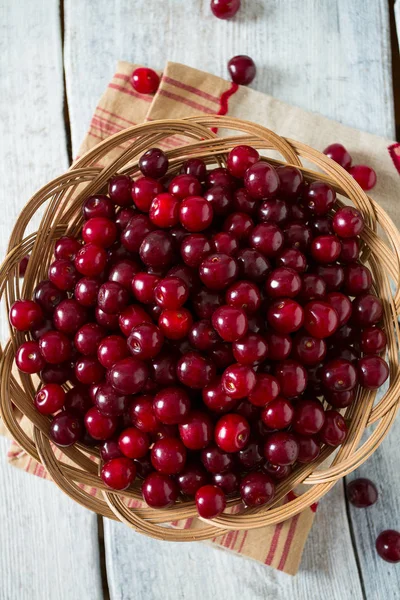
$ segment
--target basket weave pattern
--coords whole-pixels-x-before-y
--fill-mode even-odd
[[[354,470],[372,454],[386,436],[394,419],[400,403],[399,353],[400,273],[399,267],[400,235],[390,218],[374,201],[365,194],[349,174],[323,154],[299,142],[283,138],[261,126],[227,117],[200,117],[181,120],[168,120],[152,122],[127,129],[105,140],[78,160],[67,173],[53,180],[34,195],[22,211],[11,235],[7,256],[0,270],[0,292],[8,308],[19,297],[30,298],[37,283],[46,278],[56,239],[63,235],[78,235],[83,222],[81,204],[89,195],[105,192],[108,179],[118,173],[138,176],[137,162],[142,153],[174,135],[186,138],[188,143],[167,152],[171,173],[177,172],[188,157],[200,157],[209,164],[224,166],[227,153],[237,144],[247,144],[265,152],[276,151],[280,160],[267,158],[273,165],[290,164],[301,169],[306,181],[323,180],[330,184],[345,201],[354,204],[364,215],[366,226],[361,236],[363,244],[362,261],[367,263],[373,274],[375,293],[382,299],[384,307],[383,325],[388,338],[388,360],[390,367],[390,386],[379,402],[375,401],[376,392],[358,388],[356,401],[348,408],[341,411],[348,423],[349,431],[346,441],[338,450],[326,447],[312,464],[296,467],[288,478],[277,486],[276,496],[269,505],[245,509],[239,498],[228,500],[228,507],[233,508],[212,521],[203,520],[200,528],[190,530],[166,527],[169,522],[198,516],[194,501],[183,500],[167,510],[150,509],[134,501],[141,501],[140,481],[136,480],[132,487],[123,492],[109,491],[99,476],[99,453],[79,445],[62,449],[63,458],[59,459],[48,439],[50,420],[35,410],[33,400],[38,382],[36,377],[13,371],[14,355],[19,345],[28,338],[22,333],[11,330],[9,340],[1,352],[0,377],[0,410],[3,421],[17,443],[33,458],[42,463],[58,486],[77,502],[97,513],[123,522],[140,532],[159,539],[183,541],[203,540],[224,534],[231,530],[246,530],[279,523],[295,515],[321,498],[342,477]],[[26,235],[30,222],[44,204],[45,212],[37,232]],[[307,485],[305,493],[288,503],[282,504],[287,493],[301,483]],[[22,286],[18,276],[19,262],[29,252],[31,256]],[[31,437],[19,425],[20,412],[33,424]],[[229,130],[229,136],[217,137],[210,129],[217,127]],[[302,160],[319,168],[322,172],[303,167]],[[323,464],[334,451],[334,457],[328,468]],[[110,160],[109,155],[122,148],[116,159]],[[94,496],[87,491],[88,486],[101,493]]]

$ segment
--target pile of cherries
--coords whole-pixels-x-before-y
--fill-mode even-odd
[[[336,447],[346,440],[347,424],[338,409],[348,407],[356,397],[357,385],[372,390],[382,385],[389,375],[388,365],[380,355],[386,349],[386,333],[378,326],[382,318],[382,303],[373,293],[370,269],[359,262],[360,235],[365,225],[361,213],[353,207],[337,207],[335,191],[323,181],[305,182],[301,171],[291,166],[272,167],[253,147],[237,146],[228,155],[227,166],[208,169],[203,161],[192,157],[183,164],[180,174],[168,174],[168,158],[161,149],[150,148],[138,161],[142,175],[133,181],[127,174],[111,178],[107,195],[90,196],[84,203],[81,239],[69,236],[57,240],[47,279],[36,286],[33,300],[19,300],[11,307],[10,322],[18,331],[30,333],[15,355],[17,367],[26,374],[39,373],[43,384],[33,401],[38,412],[51,416],[50,439],[63,448],[78,442],[99,448],[103,462],[101,477],[109,487],[123,491],[138,477],[142,478],[143,498],[151,508],[172,506],[179,496],[195,497],[200,516],[213,519],[226,508],[226,496],[239,493],[246,507],[271,502],[277,482],[288,476],[294,466],[316,461],[323,445]]]

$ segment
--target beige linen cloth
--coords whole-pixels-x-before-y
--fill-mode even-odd
[[[398,200],[400,188],[400,145],[383,138],[353,129],[319,115],[286,104],[272,97],[245,87],[237,86],[223,79],[180,64],[168,63],[162,75],[160,87],[154,96],[141,95],[134,91],[129,81],[134,65],[126,62],[119,62],[116,72],[99,102],[92,119],[89,130],[79,152],[79,156],[107,137],[127,127],[149,120],[181,118],[198,114],[224,114],[256,122],[284,136],[296,139],[320,150],[333,142],[341,142],[350,150],[355,163],[364,161],[368,155],[368,164],[374,168],[378,175],[378,182],[372,195],[400,226],[400,214]],[[231,532],[222,537],[212,540],[216,545],[251,558],[290,574],[295,574],[299,568],[302,552],[314,518],[315,505],[284,523],[255,530]],[[9,463],[41,477],[48,477],[44,468],[31,458],[13,441],[8,454]],[[166,149],[180,143],[177,135],[165,142]],[[196,526],[196,519],[190,519],[178,525],[188,528]],[[22,426],[28,429],[29,425],[23,417]]]

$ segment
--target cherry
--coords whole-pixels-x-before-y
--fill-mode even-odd
[[[133,329],[137,326],[143,323],[151,323],[151,319],[144,309],[139,305],[130,304],[120,315],[118,319],[120,328],[123,334],[128,337]]]
[[[218,342],[219,338],[216,332],[208,320],[201,320],[194,324],[191,329],[189,333],[189,341],[192,346],[196,349],[201,351],[205,351],[209,350]]]
[[[400,532],[393,530],[385,530],[379,534],[376,540],[376,548],[379,555],[382,559],[388,562],[392,563],[396,563],[400,562]]]
[[[238,281],[231,286],[227,291],[225,296],[227,304],[235,308],[243,310],[247,315],[257,312],[261,304],[261,297],[259,289],[255,284],[249,281]]]
[[[112,438],[105,441],[99,446],[99,450],[101,458],[103,462],[107,462],[115,458],[119,458],[123,456],[119,448],[118,443],[118,438]]]
[[[166,387],[155,395],[153,402],[153,410],[157,419],[163,423],[169,425],[178,424],[184,422],[188,416],[191,406],[190,400],[188,395],[184,389],[179,387]]]
[[[133,482],[136,475],[136,467],[133,461],[124,457],[115,457],[108,461],[102,466],[101,473],[101,477],[104,483],[110,488],[118,490],[126,490]]]
[[[319,433],[320,440],[327,445],[335,447],[343,443],[347,435],[347,425],[342,415],[335,410],[325,411],[325,422]]]
[[[325,420],[325,415],[323,406],[319,400],[315,399],[303,399],[296,403],[294,410],[293,429],[297,433],[306,436],[313,435],[319,432],[323,427]]]
[[[292,398],[300,395],[305,390],[307,383],[307,373],[303,366],[294,360],[289,359],[278,363],[275,369],[275,375],[280,385],[280,394],[287,398]]]
[[[151,472],[144,480],[142,486],[142,494],[145,501],[151,508],[166,508],[173,505],[178,497],[179,491],[177,484],[170,476],[157,472]]]
[[[257,250],[267,257],[271,257],[276,255],[282,247],[284,240],[283,234],[280,228],[275,223],[262,223],[255,226],[250,236],[249,243],[250,241],[250,246]]]
[[[124,259],[117,262],[113,265],[109,273],[108,278],[110,282],[116,283],[120,285],[126,289],[126,290],[131,291],[133,277],[137,274],[140,269],[138,263],[128,259]]]
[[[144,176],[156,179],[159,179],[165,175],[168,169],[169,162],[167,157],[165,153],[161,150],[157,148],[151,148],[146,152],[142,155],[139,161],[139,168]]]
[[[170,310],[166,309],[161,312],[158,323],[160,329],[166,338],[173,340],[179,340],[187,336],[191,328],[193,322],[191,313],[186,308],[182,308],[175,310]]]
[[[204,198],[200,196],[188,196],[180,203],[179,220],[185,229],[190,232],[198,232],[204,230],[211,224],[213,217],[213,210],[211,204]]]
[[[141,177],[132,183],[131,194],[135,206],[142,212],[148,212],[153,199],[164,191],[163,185],[158,181],[149,177]]]
[[[239,251],[236,257],[239,269],[240,276],[244,278],[258,283],[264,281],[266,276],[270,269],[270,265],[268,259],[259,252],[251,248],[246,248]]]
[[[231,471],[223,473],[217,473],[212,476],[212,480],[214,484],[220,488],[227,495],[235,493],[239,490],[240,480],[238,474],[234,471]]]
[[[364,220],[362,214],[355,208],[350,206],[346,206],[339,209],[334,216],[333,221],[333,229],[338,236],[344,238],[352,238],[361,234],[364,228]]]
[[[161,228],[171,228],[179,222],[179,202],[176,197],[168,193],[161,193],[154,198],[149,209],[149,218],[154,225]]]
[[[267,342],[268,350],[267,358],[275,360],[282,360],[286,359],[290,355],[292,348],[292,338],[288,335],[284,334],[280,334],[272,332],[267,332],[265,337]]]
[[[343,263],[350,263],[355,262],[359,259],[360,248],[358,238],[342,238],[341,243],[341,251],[339,257],[339,261]]]
[[[357,296],[369,291],[372,285],[372,278],[370,270],[366,266],[359,264],[351,264],[346,267],[344,273],[344,286],[348,295],[353,296]]]
[[[93,244],[100,247],[106,248],[112,245],[116,241],[117,235],[117,227],[114,221],[111,220],[104,217],[93,217],[85,222],[82,229],[82,235],[83,239],[86,244]],[[75,248],[73,255],[69,258],[73,259],[81,247],[78,241],[78,247]]]
[[[218,421],[215,427],[215,442],[224,452],[237,452],[245,448],[249,440],[250,434],[250,426],[246,419],[240,415],[235,413],[231,413],[222,416]]]
[[[272,402],[278,397],[280,390],[280,385],[278,379],[269,374],[263,373],[258,373],[256,376],[256,383],[248,396],[249,402],[255,406],[262,407]]]
[[[249,365],[255,364],[260,362],[267,356],[267,345],[265,340],[261,335],[254,333],[249,333],[233,344],[233,354],[238,363]]]
[[[179,473],[184,468],[186,460],[186,449],[181,440],[174,438],[170,438],[166,437],[156,442],[152,448],[151,453],[151,461],[154,468],[158,471],[164,474],[170,475]]]
[[[106,266],[107,256],[105,249],[94,244],[87,244],[81,248],[76,255],[74,262],[76,270],[83,275],[89,277],[95,277],[101,274]],[[78,276],[74,276],[74,284],[75,284]]]
[[[357,383],[357,371],[353,364],[349,361],[341,358],[337,358],[326,363],[322,371],[322,381],[325,387],[331,391],[336,392],[344,392],[353,389]]]
[[[292,422],[294,414],[295,414],[294,409],[290,401],[282,397],[278,397],[266,405],[261,414],[261,418],[264,424],[271,429],[286,429]]]
[[[220,19],[229,19],[236,15],[241,5],[241,0],[211,0],[210,5],[212,11],[215,16]]]
[[[96,358],[90,357],[83,357],[76,361],[75,366],[75,371],[74,371],[76,379],[80,382],[87,385],[99,383],[104,377],[104,370],[102,366]]]
[[[148,234],[153,231],[154,227],[149,218],[144,215],[135,215],[129,222],[127,226],[122,233],[120,237],[121,243],[125,249],[132,253],[136,253],[138,252],[143,241]]]
[[[362,327],[370,326],[376,324],[382,319],[383,311],[383,306],[381,300],[372,294],[365,294],[356,297],[353,302],[353,316],[354,322]]]
[[[360,350],[365,354],[378,354],[383,351],[386,347],[387,343],[387,337],[384,331],[376,327],[368,327],[362,331],[360,339]]]
[[[293,341],[293,349],[292,356],[297,360],[306,366],[318,364],[325,358],[327,350],[326,344],[324,340],[315,338],[300,331],[295,337]]]
[[[125,358],[129,355],[127,342],[122,336],[114,335],[103,338],[97,349],[97,357],[102,366],[109,369],[117,362]]]
[[[50,425],[49,434],[50,439],[57,445],[61,447],[67,447],[71,446],[81,439],[83,432],[82,422],[78,417],[65,411],[64,411],[57,414],[53,419]]]
[[[65,410],[70,413],[76,414],[78,416],[83,418],[87,411],[93,406],[93,402],[90,396],[89,391],[87,386],[80,384],[78,384],[73,387],[69,389],[66,395],[64,406]]]
[[[47,415],[55,413],[62,409],[65,403],[66,395],[64,390],[59,384],[49,383],[45,385],[36,393],[34,401],[35,408],[42,414]]]
[[[237,186],[237,180],[233,177],[232,177],[227,168],[222,167],[214,168],[207,173],[206,182],[206,187],[211,188],[215,186],[220,186],[232,190]]]
[[[377,177],[376,172],[371,167],[364,165],[354,165],[348,170],[352,176],[357,182],[363,190],[367,191],[371,189],[376,185]]]
[[[80,328],[75,335],[74,342],[76,349],[82,354],[87,356],[96,355],[98,347],[105,335],[104,329],[99,325],[95,323],[87,323]],[[62,362],[70,357],[68,353],[64,359],[52,361],[55,362]],[[63,336],[65,339],[70,348],[70,343],[67,337]],[[58,336],[63,335],[58,332]],[[47,362],[53,362],[48,360],[47,360]]]
[[[84,202],[82,208],[83,216],[85,220],[87,220],[93,217],[103,217],[111,219],[115,218],[115,207],[108,196],[99,194],[100,195],[89,196]]]
[[[19,331],[31,331],[42,324],[44,317],[43,312],[39,304],[31,300],[16,300],[11,307],[9,315],[10,323]]]
[[[339,257],[341,249],[341,244],[339,240],[336,236],[332,235],[326,235],[322,236],[319,236],[313,239],[311,246],[311,254],[315,261],[319,263],[332,263]]]
[[[94,307],[97,302],[97,298],[101,283],[100,280],[83,277],[77,283],[74,290],[74,296],[77,302],[83,306],[88,307]]]
[[[303,325],[304,319],[304,314],[303,309],[299,303],[289,298],[283,298],[273,302],[268,309],[267,314],[267,319],[270,326],[277,332],[281,334],[287,334],[298,330]]]
[[[368,479],[364,478],[357,478],[347,484],[346,492],[349,502],[357,508],[365,508],[375,504],[378,498],[378,492],[374,483]]]
[[[315,218],[309,224],[310,227],[314,236],[325,235],[329,235],[333,234],[332,218],[329,216],[320,216],[322,217]],[[342,242],[342,248],[343,246],[343,240]]]
[[[301,291],[302,281],[300,275],[295,270],[285,267],[279,267],[271,272],[269,275],[265,285],[265,289],[268,296],[274,298],[282,297],[293,298]]]
[[[263,200],[274,198],[278,191],[280,183],[279,177],[274,167],[263,161],[259,161],[247,169],[244,178],[245,187],[251,196],[256,199]]]
[[[256,75],[256,66],[252,58],[246,55],[236,55],[229,60],[228,65],[228,71],[230,75],[233,82],[240,85],[249,85],[254,79]]]
[[[211,206],[213,211],[213,215],[223,216],[229,213],[232,208],[233,200],[232,193],[230,189],[221,185],[217,185],[210,188],[205,192],[204,197]]]
[[[41,370],[40,375],[41,380],[45,383],[55,383],[60,385],[67,382],[72,376],[72,372],[71,363],[68,362],[57,365],[52,365],[48,364]]]
[[[247,330],[248,326],[247,318],[244,310],[230,306],[225,305],[216,309],[212,317],[212,324],[214,328],[223,340],[231,342],[236,341],[243,337]]]
[[[163,350],[151,361],[152,371],[152,375],[157,385],[164,386],[174,385],[177,381],[176,368],[177,359],[175,355],[169,351]]]
[[[339,322],[339,327],[343,326],[349,319],[352,314],[353,310],[352,304],[350,300],[346,295],[339,292],[331,292],[325,296],[325,301],[333,307],[336,311],[338,316]]]
[[[299,445],[299,449],[298,462],[305,464],[313,462],[319,456],[320,452],[320,445],[316,439],[310,436],[306,436],[298,435],[297,440]]]
[[[270,461],[265,461],[261,468],[262,468],[262,471],[271,476],[273,480],[278,481],[285,479],[290,475],[292,467],[289,465],[275,465],[269,462]]]
[[[160,78],[158,74],[152,69],[143,67],[135,68],[132,74],[130,80],[132,86],[138,93],[145,94],[154,94],[157,90],[159,86],[160,82]]]
[[[253,427],[256,427],[255,433],[261,436],[265,434],[265,426],[259,418],[260,414],[259,407],[255,406],[256,405],[250,403],[247,399],[242,399],[236,407],[235,412],[246,419],[249,423],[253,423]],[[260,431],[259,428],[262,428],[263,431]]]
[[[154,289],[154,296],[157,303],[164,309],[178,309],[186,302],[189,296],[189,289],[186,283],[178,277],[168,277],[163,279],[157,283]]]
[[[378,388],[385,382],[389,375],[389,368],[385,360],[375,355],[370,355],[359,359],[357,369],[359,382],[362,387],[372,390]]]
[[[304,183],[302,172],[295,167],[289,166],[281,166],[276,168],[276,172],[278,176],[280,185],[279,196],[286,200],[293,200],[297,199],[302,190]]]
[[[335,332],[339,325],[339,319],[338,314],[332,306],[326,302],[318,300],[313,300],[304,306],[304,327],[310,335],[319,339],[328,337]]]
[[[326,147],[323,153],[336,162],[345,169],[349,170],[351,166],[352,160],[351,156],[343,145],[339,143],[333,143]]]
[[[208,483],[208,475],[202,465],[197,462],[192,462],[185,465],[183,469],[179,473],[176,480],[180,489],[181,493],[187,496],[194,496],[198,489]]]
[[[108,189],[110,198],[114,204],[124,207],[132,204],[131,191],[132,182],[131,178],[127,175],[116,175],[110,179]]]
[[[273,198],[275,199],[266,200],[259,206],[258,211],[258,216],[260,221],[265,222],[270,222],[274,223],[278,225],[285,223],[289,217],[289,205],[287,201],[277,198]]]
[[[19,346],[15,356],[15,360],[18,368],[25,373],[32,374],[40,372],[45,367],[45,361],[40,352],[39,345],[37,341],[27,341]]]
[[[129,397],[118,394],[110,384],[103,384],[98,386],[95,396],[95,403],[102,414],[113,417],[116,416],[121,416],[125,411],[129,403]]]
[[[235,177],[239,178],[243,178],[247,169],[254,164],[259,161],[259,154],[257,150],[249,146],[241,145],[242,146],[237,146],[231,150],[228,156],[227,163],[227,167],[229,172]]]
[[[272,478],[267,474],[259,472],[248,473],[242,480],[240,487],[240,492],[242,500],[246,506],[259,506],[267,503],[271,501],[275,494],[275,485]]]
[[[196,410],[193,410],[183,422],[179,424],[179,435],[184,445],[190,450],[201,450],[209,445],[212,439],[213,429],[213,424],[208,414],[204,412]]]
[[[307,264],[306,258],[304,254],[299,250],[295,248],[286,248],[281,251],[276,258],[276,265],[279,267],[283,267],[290,268],[300,273],[304,272],[306,268]]]
[[[133,293],[138,301],[144,304],[152,304],[155,300],[154,291],[155,287],[161,279],[154,275],[147,273],[141,272],[136,274],[133,278],[131,284]]]
[[[108,380],[117,392],[124,394],[135,394],[141,391],[149,375],[148,368],[144,362],[134,357],[128,357],[115,363],[108,373]]]
[[[97,307],[96,306],[95,313],[96,322],[100,325],[106,329],[113,330],[118,329],[118,314],[107,314]]]
[[[70,291],[74,288],[77,281],[78,281],[79,275],[76,268],[76,258],[75,261],[75,267],[72,261],[64,259],[59,259],[50,264],[48,272],[49,279],[59,290]],[[81,249],[78,254],[82,251]]]
[[[302,278],[302,283],[301,290],[299,294],[299,298],[304,301],[308,301],[317,299],[322,298],[325,296],[327,286],[325,282],[322,278],[315,274],[311,273],[305,273]]]
[[[239,248],[239,242],[232,234],[224,232],[219,232],[213,236],[211,241],[212,247],[215,253],[220,254],[225,254],[229,256],[233,256],[236,255]],[[202,257],[202,260],[205,256],[206,252]]]
[[[248,214],[240,212],[233,212],[226,218],[223,224],[223,232],[228,233],[232,236],[239,242],[247,240],[252,231],[254,227],[254,222]]]
[[[209,484],[203,486],[198,489],[195,495],[196,507],[200,517],[207,519],[213,519],[220,515],[226,507],[226,500],[224,492],[218,486]]]
[[[296,437],[290,432],[280,432],[272,433],[267,440],[264,447],[264,454],[266,459],[275,465],[285,466],[294,464],[298,458],[299,452],[299,445]]]
[[[154,433],[159,425],[159,422],[153,409],[153,397],[148,395],[138,395],[134,400],[129,409],[130,417],[133,424],[136,428],[147,433]]]
[[[355,398],[355,388],[352,389],[345,392],[333,392],[329,390],[325,390],[325,397],[329,404],[335,408],[344,408],[351,405]]]
[[[233,398],[240,399],[248,396],[256,384],[256,376],[254,371],[249,366],[237,363],[229,366],[224,372],[222,376],[222,385],[226,393]]]
[[[195,158],[187,159],[183,164],[181,168],[181,173],[192,176],[199,180],[200,182],[204,182],[206,178],[207,172],[206,165],[203,160]]]
[[[211,360],[197,352],[191,351],[183,355],[177,364],[177,375],[182,384],[183,384],[190,388],[201,389],[209,385],[215,376],[215,367]]]
[[[114,416],[103,415],[97,407],[92,407],[87,412],[84,420],[87,431],[95,440],[105,440],[111,437],[115,432],[117,428],[117,418]]]
[[[55,286],[52,282],[48,280],[44,280],[37,285],[34,291],[34,299],[37,304],[41,307],[43,312],[47,315],[52,315],[56,306],[63,300],[67,297],[65,291],[62,291]]]
[[[136,216],[137,212],[135,206],[129,206],[121,209],[116,216],[115,221],[117,227],[117,231],[121,232],[126,228],[128,224],[132,217]]]
[[[166,231],[158,230],[147,234],[140,246],[140,250],[139,251],[142,262],[148,267],[156,269],[169,267],[173,260],[173,239]]]
[[[329,185],[321,181],[314,181],[306,188],[303,195],[303,199],[307,208],[313,215],[322,216],[326,215],[331,210],[335,203],[336,199],[336,193]]]
[[[128,338],[127,343],[130,352],[134,356],[142,360],[147,360],[152,358],[158,354],[163,346],[164,336],[158,327],[151,323],[144,323],[133,328]]]
[[[63,236],[56,241],[54,249],[54,254],[57,259],[74,260],[76,254],[81,247],[80,241],[74,237],[70,236]]]
[[[255,199],[251,197],[246,188],[240,188],[234,191],[233,198],[233,208],[236,212],[245,213],[251,216],[255,215],[258,207],[258,203]]]
[[[220,413],[228,412],[234,409],[238,404],[238,400],[227,394],[224,389],[222,384],[218,379],[203,389],[202,394],[203,401],[207,408],[213,412]]]

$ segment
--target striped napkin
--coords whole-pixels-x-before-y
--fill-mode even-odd
[[[393,200],[399,191],[400,155],[400,145],[376,136],[355,130],[316,114],[309,113],[251,89],[237,85],[215,76],[180,64],[168,63],[162,75],[160,87],[154,96],[143,95],[134,91],[130,83],[130,75],[136,66],[126,62],[119,62],[116,72],[96,108],[87,134],[79,151],[80,156],[109,136],[126,128],[149,120],[181,118],[198,114],[224,114],[257,122],[287,137],[298,139],[318,149],[322,149],[332,142],[339,141],[349,148],[357,163],[357,155],[361,158],[368,147],[369,163],[378,173],[378,183],[373,195],[400,225],[399,208]],[[233,531],[211,541],[223,548],[251,558],[293,575],[298,571],[305,542],[313,522],[316,504],[281,524],[248,531]],[[13,441],[7,456],[11,464],[43,478],[50,478],[44,468],[27,454]],[[183,136],[173,136],[164,142],[164,148],[173,148],[185,142]],[[201,526],[195,518],[174,524],[186,528],[195,528]],[[24,417],[20,425],[28,431],[31,425]],[[113,159],[120,153],[120,147],[109,154],[109,160]],[[95,495],[97,490],[87,490]],[[286,500],[292,500],[293,493]]]

